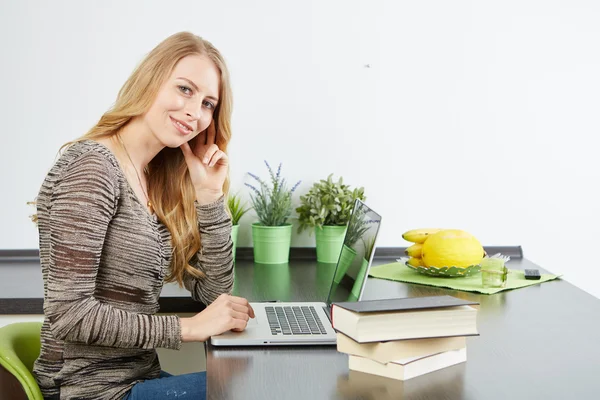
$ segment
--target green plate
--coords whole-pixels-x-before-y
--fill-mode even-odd
[[[481,265],[472,265],[466,268],[461,268],[453,266],[451,267],[443,267],[439,268],[431,266],[432,267],[417,267],[410,265],[406,262],[404,263],[407,267],[416,271],[421,274],[438,277],[448,277],[450,278],[471,276],[480,273]]]

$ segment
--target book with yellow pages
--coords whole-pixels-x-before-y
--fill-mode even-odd
[[[416,357],[399,360],[383,364],[371,359],[350,355],[349,358],[349,369],[400,380],[406,380],[458,364],[466,361],[467,357],[466,348],[457,350],[453,350],[423,357]]]
[[[466,340],[465,336],[455,337],[433,338],[379,342],[359,343],[339,332],[337,334],[337,349],[339,352],[371,359],[383,363],[387,363],[396,360],[412,357],[421,357],[435,354],[451,350],[458,350],[466,347]]]

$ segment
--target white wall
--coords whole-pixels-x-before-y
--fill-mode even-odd
[[[243,182],[248,182],[247,170],[265,176],[263,158],[276,165],[283,160],[283,172],[289,181],[303,180],[298,195],[306,191],[313,182],[333,172],[354,186],[365,186],[369,204],[384,216],[379,246],[404,246],[400,234],[407,229],[432,226],[461,228],[472,232],[486,245],[523,245],[526,257],[600,298],[600,268],[586,260],[595,248],[595,232],[599,222],[598,202],[599,162],[593,142],[599,130],[600,54],[600,2],[590,1],[509,0],[505,1],[275,1],[41,1],[4,1],[0,6],[0,42],[2,49],[0,104],[3,122],[0,167],[2,179],[0,249],[37,247],[36,230],[26,217],[33,211],[24,203],[34,197],[61,144],[84,133],[112,103],[121,84],[146,52],[169,34],[188,29],[210,40],[226,55],[232,74],[235,95],[234,132],[231,149],[233,189],[247,195]],[[250,245],[250,214],[243,222],[240,245]],[[312,236],[295,236],[293,246],[313,246]]]

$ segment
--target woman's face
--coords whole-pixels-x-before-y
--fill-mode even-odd
[[[220,75],[219,70],[211,60],[205,56],[199,55],[193,55],[182,58],[176,65],[171,75],[161,87],[154,102],[144,117],[144,121],[157,139],[165,146],[175,148],[190,140],[206,129],[213,120],[213,115],[218,102]]]

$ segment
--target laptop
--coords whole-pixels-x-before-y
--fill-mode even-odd
[[[363,202],[357,199],[350,217],[344,240],[335,269],[332,275],[328,296],[325,302],[250,302],[255,314],[255,319],[250,319],[246,328],[243,332],[230,331],[211,337],[211,345],[216,346],[256,346],[291,345],[336,345],[336,334],[330,321],[331,304],[335,302],[348,301],[359,301],[363,294],[373,257],[381,220],[380,216]]]

